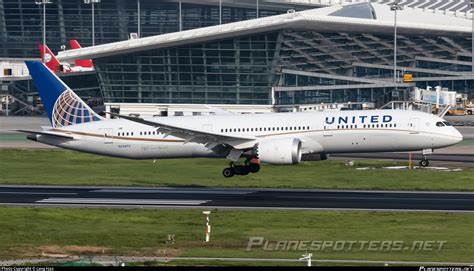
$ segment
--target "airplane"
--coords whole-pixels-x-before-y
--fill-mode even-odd
[[[39,44],[39,48],[41,57],[42,60],[51,71],[56,72],[60,71],[63,72],[70,72],[70,70],[66,68],[69,67],[68,65],[63,68],[61,68],[61,64],[56,58],[47,45],[43,44]]]
[[[52,52],[47,45],[39,44],[39,48],[42,60],[46,63],[46,65],[51,71],[56,72],[61,72],[66,73],[82,71],[93,71],[92,60],[75,60],[75,66],[71,67],[69,63],[60,63]],[[73,47],[80,46],[76,41],[74,45],[71,41],[71,47]]]
[[[81,67],[87,69],[93,70],[93,63],[92,59],[77,59],[79,60],[75,60],[75,66],[77,67]],[[70,42],[70,46],[72,50],[82,48],[78,41],[75,39],[70,39],[69,42]]]
[[[299,164],[303,154],[319,154],[322,160],[327,159],[327,154],[340,153],[419,151],[437,149],[456,144],[462,140],[462,135],[445,120],[437,116],[423,112],[399,110],[380,110],[251,114],[235,114],[225,111],[215,115],[160,117],[144,118],[108,113],[117,118],[107,119],[99,116],[85,103],[62,81],[41,62],[25,61],[40,95],[52,126],[39,131],[19,130],[28,134],[27,139],[62,148],[108,156],[135,159],[156,159],[210,157],[227,158],[231,164],[222,171],[224,177],[254,173],[260,171],[260,163],[279,165]],[[425,155],[419,165],[428,166],[428,160]],[[237,164],[240,158],[244,158],[243,164]]]

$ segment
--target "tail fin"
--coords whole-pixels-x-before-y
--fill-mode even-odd
[[[70,39],[70,45],[71,49],[78,49],[82,48],[76,39]]]
[[[51,123],[54,128],[102,120],[103,118],[98,115],[83,101],[63,82],[50,70],[41,62],[31,61],[25,61],[31,76],[42,100],[45,110],[46,110]]]
[[[92,59],[83,60],[79,59],[77,60],[75,60],[75,66],[78,66],[86,68],[92,68],[93,66],[93,64]],[[80,49],[81,47],[77,40],[73,39],[70,39],[70,45],[71,49]]]
[[[40,44],[39,47],[40,52],[41,56],[42,59],[48,68],[54,72],[55,72],[59,71],[60,67],[60,63],[56,58],[52,52],[50,50],[47,45]],[[46,48],[46,53],[45,51]]]

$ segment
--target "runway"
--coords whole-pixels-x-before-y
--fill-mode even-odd
[[[111,208],[178,208],[241,209],[308,210],[360,210],[383,211],[424,211],[465,212],[474,213],[474,192],[414,192],[392,191],[368,191],[281,189],[218,189],[196,188],[130,188],[108,187],[70,187],[48,186],[0,186],[0,205],[58,207],[88,207]]]
[[[404,160],[404,161],[408,160],[408,154],[404,153],[359,153],[355,154],[333,154],[329,156],[334,157],[345,158],[374,159],[387,159]],[[474,155],[470,154],[430,154],[427,158],[431,161],[455,162],[464,163],[474,163]],[[415,165],[422,159],[422,155],[418,153],[412,155],[412,157]]]

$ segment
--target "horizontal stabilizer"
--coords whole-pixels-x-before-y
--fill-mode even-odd
[[[18,129],[14,129],[14,131],[16,131],[24,133],[40,135],[50,136],[54,137],[58,137],[66,139],[74,139],[74,137],[69,135],[62,134],[53,132],[37,131],[24,130]]]

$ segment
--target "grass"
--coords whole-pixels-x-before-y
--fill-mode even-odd
[[[381,169],[382,166],[406,165],[402,162],[384,161],[356,161],[355,167],[346,167],[342,161],[333,160],[312,162],[304,162],[300,165],[278,166],[263,165],[260,173],[226,179],[222,177],[221,170],[228,165],[225,159],[195,159],[159,160],[154,163],[149,160],[139,161],[106,157],[70,151],[49,149],[33,150],[4,149],[0,151],[0,184],[36,184],[65,185],[170,186],[237,187],[302,188],[339,189],[376,189],[399,190],[435,190],[474,191],[474,168],[468,168],[458,172],[447,172],[427,170],[397,170]],[[372,170],[356,170],[356,167],[378,167]]]
[[[17,142],[22,141],[27,141],[25,134],[21,134],[13,133],[4,134],[0,133],[0,142],[5,141],[13,141]]]
[[[210,243],[203,243],[204,218],[200,210],[167,209],[155,210],[135,209],[131,210],[113,209],[81,209],[0,207],[0,255],[2,259],[40,256],[42,252],[53,254],[84,255],[96,255],[163,256],[212,257],[282,258],[297,259],[306,251],[292,250],[270,251],[258,247],[246,252],[248,238],[260,236],[273,241],[284,240],[335,241],[339,240],[358,241],[403,241],[405,245],[411,245],[413,241],[447,241],[441,250],[434,249],[430,251],[410,250],[389,251],[352,249],[337,250],[329,249],[311,251],[316,259],[390,260],[413,261],[445,261],[470,262],[474,253],[474,244],[472,234],[474,226],[474,216],[469,214],[441,213],[361,212],[305,211],[247,211],[213,210],[211,217],[212,230]],[[166,244],[167,234],[176,234],[176,244]]]

